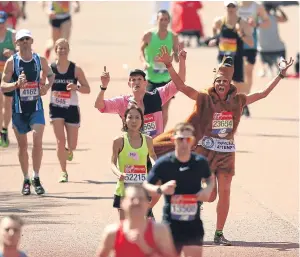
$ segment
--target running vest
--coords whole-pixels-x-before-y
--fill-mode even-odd
[[[42,100],[40,94],[39,83],[40,81],[41,63],[39,55],[35,53],[32,53],[32,58],[30,61],[26,61],[22,60],[18,53],[13,55],[13,69],[12,82],[16,82],[20,74],[21,74],[23,70],[26,76],[27,82],[24,88],[14,90],[13,99],[13,113],[32,113],[36,111],[43,110],[43,105]]]
[[[55,12],[56,16],[56,19],[64,19],[70,16],[70,2],[68,1],[54,1],[50,2],[50,10]]]
[[[0,73],[2,73],[4,69],[5,62],[6,62],[8,58],[3,55],[3,53],[4,49],[15,50],[15,48],[12,37],[12,30],[8,28],[7,29],[6,34],[4,39],[1,43],[0,41]]]
[[[75,84],[77,84],[77,78],[75,78],[75,70],[76,66],[74,62],[70,62],[67,72],[62,74],[58,71],[56,63],[52,63],[51,66],[52,70],[55,75],[55,79],[53,85],[51,89],[51,95],[50,104],[53,106],[63,108],[67,108],[71,105],[73,105],[77,106],[78,104],[78,96],[76,91],[71,91],[67,90],[66,86],[70,83]]]
[[[162,101],[159,92],[155,89],[154,91],[150,92],[146,92],[143,99],[144,108],[144,125],[143,132],[148,135],[152,137],[157,135],[157,129],[156,131],[157,126],[157,122],[154,116],[154,113],[161,112],[162,112]],[[131,101],[131,99],[128,100]]]
[[[233,56],[241,55],[243,50],[243,42],[241,38],[238,35],[235,29],[236,28],[230,29],[226,24],[226,18],[224,17],[221,28],[218,49],[219,47],[219,55],[224,56],[230,56],[235,57]],[[240,22],[241,18],[239,18],[237,22],[238,23]]]
[[[127,240],[126,236],[123,231],[123,222],[121,221],[118,231],[116,232],[116,236],[114,245],[115,253],[115,257],[146,257],[146,254],[140,249],[138,245]],[[144,239],[147,244],[153,249],[156,249],[155,238],[154,240],[153,224],[151,220],[148,220],[147,228],[146,229],[144,235]]]
[[[145,135],[141,134],[142,140],[142,145],[140,148],[136,149],[131,146],[128,137],[128,133],[124,133],[123,148],[118,157],[118,164],[120,172],[126,174],[126,177],[124,181],[118,181],[116,188],[116,195],[120,196],[124,196],[124,191],[125,189],[124,184],[137,184],[141,183],[146,180],[147,170],[147,164],[148,148]]]
[[[145,58],[146,62],[151,66],[147,69],[146,73],[147,77],[146,75],[147,80],[152,82],[154,83],[158,83],[167,82],[171,80],[169,73],[167,69],[163,63],[161,63],[155,62],[155,57],[160,53],[160,49],[163,45],[167,46],[168,50],[170,54],[173,48],[173,36],[172,32],[169,31],[165,39],[161,40],[159,37],[158,31],[156,30],[152,32],[152,33],[150,42],[144,51],[145,55]]]
[[[238,10],[238,17],[239,15],[242,19],[246,20],[251,17],[252,17],[257,24],[258,20],[258,6],[259,6],[255,1],[251,1],[253,2],[248,6],[243,6],[239,5]],[[245,42],[244,45],[244,49],[257,49],[257,29],[255,28],[253,28],[253,32],[252,37],[253,35],[254,46],[252,47],[248,46]]]

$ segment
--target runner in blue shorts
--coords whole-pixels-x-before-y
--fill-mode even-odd
[[[31,193],[30,188],[31,184],[33,185],[37,194],[44,194],[45,191],[40,182],[39,174],[43,152],[42,147],[42,141],[45,122],[43,104],[41,96],[46,94],[52,86],[54,80],[54,76],[49,67],[46,59],[33,52],[32,49],[33,38],[30,31],[23,29],[16,32],[16,44],[19,48],[19,52],[15,54],[6,61],[2,77],[1,89],[3,93],[13,91],[12,118],[13,127],[18,144],[19,152],[19,161],[24,177],[24,181],[22,189],[22,195],[28,195]],[[28,171],[29,173],[27,133],[33,130],[33,147],[32,151],[33,177],[30,182]]]

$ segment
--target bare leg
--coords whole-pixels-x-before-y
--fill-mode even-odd
[[[63,119],[52,120],[53,130],[56,138],[57,144],[57,156],[60,163],[61,169],[61,171],[66,172],[67,172],[66,167],[67,163],[66,158],[66,152],[65,147],[66,141],[64,127],[65,129],[65,124]]]
[[[34,124],[32,125],[33,137],[33,141],[32,158],[33,168],[34,172],[38,174],[40,170],[43,153],[43,147],[42,149],[43,139],[44,125],[42,124]]]
[[[16,128],[14,128],[14,132],[17,140],[18,146],[18,153],[19,161],[24,177],[25,178],[29,178],[28,174],[29,170],[29,158],[27,150],[28,149],[27,134],[19,134],[19,133]]]

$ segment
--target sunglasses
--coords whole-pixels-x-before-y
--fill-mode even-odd
[[[233,4],[229,4],[228,6],[227,4],[227,8],[235,8],[237,7]]]
[[[18,40],[21,41],[21,42],[25,40],[28,41],[32,38],[29,37],[24,37]]]
[[[184,137],[186,136],[175,136],[174,139],[180,142],[186,141],[187,143],[191,143],[194,137],[192,136]]]

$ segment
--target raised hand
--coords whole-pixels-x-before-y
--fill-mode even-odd
[[[105,88],[107,87],[110,81],[110,77],[109,72],[106,71],[106,66],[104,66],[104,71],[102,72],[101,79],[102,86]]]
[[[182,60],[185,61],[186,59],[187,53],[184,49],[184,44],[182,41],[180,44],[179,42],[178,48],[178,52],[179,60],[182,61]]]
[[[155,57],[155,61],[157,62],[161,62],[165,64],[166,65],[172,63],[173,59],[173,55],[170,55],[168,52],[168,50],[166,46],[162,46],[160,49],[160,54]]]
[[[293,65],[294,61],[292,58],[293,57],[291,57],[289,62],[288,62],[284,59],[278,63],[279,68],[282,75],[285,76],[286,76],[286,73],[289,67],[291,67]]]

